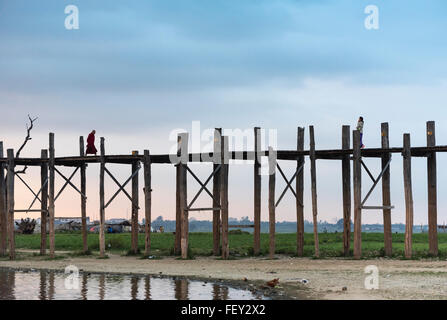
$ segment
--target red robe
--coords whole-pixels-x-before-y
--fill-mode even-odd
[[[95,140],[95,137],[93,133],[91,133],[88,135],[87,142],[87,147],[86,154],[95,154],[96,156],[97,150],[94,144]]]

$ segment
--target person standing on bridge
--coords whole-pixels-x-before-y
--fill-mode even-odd
[[[93,130],[92,131],[88,136],[87,141],[87,145],[86,154],[92,154],[97,155],[97,150],[94,143],[95,143],[95,136],[96,132],[97,131]]]
[[[357,129],[360,133],[360,140],[361,148],[363,149],[365,147],[363,143],[363,133],[364,121],[363,117],[359,117],[359,119],[357,125]]]

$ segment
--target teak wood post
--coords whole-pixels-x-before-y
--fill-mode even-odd
[[[316,161],[315,148],[314,127],[312,126],[309,127],[310,141],[310,150],[311,174],[311,184],[312,202],[313,224],[314,237],[315,249],[315,257],[319,257],[319,249],[318,226],[318,219],[317,196],[316,172]]]
[[[181,208],[180,195],[181,173],[182,170],[180,160],[176,165],[176,226],[174,246],[174,251],[175,255],[181,255],[181,237],[182,233],[181,229],[182,219]],[[178,134],[177,145],[177,158],[180,159],[181,155],[181,138]]]
[[[188,259],[189,235],[189,219],[188,221],[189,214],[187,206],[187,163],[189,159],[188,146],[188,133],[179,133],[180,151],[180,161],[178,165],[180,169],[179,176],[180,174],[179,185],[179,192],[180,210],[181,216],[180,220],[181,224],[181,255],[182,259]]]
[[[9,236],[8,234],[9,242],[9,256],[10,260],[15,260],[16,255],[15,250],[15,238],[14,231],[15,233],[14,218],[14,185],[15,175],[14,170],[15,166],[14,161],[14,153],[13,149],[8,149],[7,152],[8,165],[7,176],[7,202],[8,220],[8,224],[9,224],[8,228]]]
[[[139,223],[138,217],[139,213],[139,175],[134,173],[139,170],[139,161],[133,161],[131,167],[131,174],[133,175],[132,182],[132,222],[131,220],[132,227],[131,232],[132,230],[131,237],[132,237],[131,242],[131,250],[134,254],[138,254],[138,245]],[[134,156],[138,156],[138,151],[133,151],[132,154]]]
[[[82,231],[83,251],[85,254],[88,250],[87,231],[87,223],[86,218],[87,220],[86,207],[86,197],[83,195],[86,195],[86,169],[87,165],[83,162],[80,167],[81,187],[81,193],[82,191],[81,200],[81,215]],[[85,157],[84,140],[82,136],[79,138],[80,150],[80,157]]]
[[[390,167],[389,165],[383,174],[382,179],[382,201],[384,207],[383,211],[384,235],[384,240],[385,256],[392,256],[392,232],[391,211],[390,206],[391,206],[390,183]],[[389,127],[388,123],[381,123],[381,131],[382,149],[389,149]],[[384,170],[391,158],[390,152],[382,155],[382,170]]]
[[[228,259],[229,255],[228,224],[229,213],[228,210],[228,186],[229,164],[229,140],[227,136],[222,136],[221,151],[221,165],[222,163],[221,172],[221,209],[222,231],[222,259]]]
[[[105,257],[105,208],[104,187],[105,165],[105,146],[104,139],[102,136],[100,139],[100,197],[100,220],[99,241],[100,253],[100,257]]]
[[[436,152],[432,152],[427,155],[427,166],[428,188],[428,220],[429,228],[428,232],[429,238],[429,254],[436,256],[438,255],[437,221],[437,165]],[[427,124],[427,147],[432,147],[436,146],[435,131],[435,122],[430,120]]]
[[[5,166],[3,163],[0,163],[0,256],[5,256],[7,252],[7,227],[8,219],[6,199],[6,191],[5,176],[4,172]],[[0,140],[0,158],[4,158],[3,144]]]
[[[356,129],[353,133],[353,178],[354,200],[354,259],[361,259],[361,233],[362,229],[361,222],[361,216],[362,212],[361,203],[361,181],[362,183],[361,174],[361,153],[360,132]]]
[[[213,255],[217,256],[220,255],[220,226],[221,222],[220,219],[220,211],[214,210],[213,213]],[[216,128],[214,132],[214,147],[213,162],[214,160],[213,168],[213,172],[216,171],[220,163],[220,155],[217,159],[217,155],[220,154],[221,148],[221,139],[222,128]],[[221,184],[220,180],[221,176],[219,171],[213,175],[213,208],[220,208],[220,190]]]
[[[350,154],[343,155],[342,164],[342,177],[343,199],[343,246],[344,256],[350,256],[351,229],[351,167]],[[342,126],[342,150],[350,150],[350,126]]]
[[[269,255],[270,259],[274,259],[275,249],[275,225],[276,221],[275,216],[275,196],[276,174],[276,162],[277,164],[276,153],[271,146],[269,148],[269,154],[268,158],[269,164],[269,193],[268,197],[269,217]]]
[[[260,142],[261,136],[260,128],[255,126],[254,131],[254,150],[255,154],[254,161],[254,248],[254,255],[259,255],[260,251],[260,244],[261,222],[261,173],[260,175],[261,163],[260,159],[261,157],[261,146]]]
[[[145,188],[144,186],[145,206],[145,256],[148,256],[150,254],[151,246],[151,196],[152,191],[151,184],[151,161],[150,154],[149,150],[144,150],[143,167],[144,165],[144,182]]]
[[[54,137],[54,133],[50,133],[49,136],[49,180],[48,184],[49,188],[48,206],[49,216],[49,231],[50,253],[50,257],[54,259],[55,253],[55,227],[54,223],[55,215],[55,158]]]
[[[296,180],[296,203],[297,225],[297,255],[301,257],[304,253],[304,206],[303,208],[304,200],[304,170],[303,166],[305,161],[304,156],[299,156],[297,160],[297,170],[301,170],[297,173]],[[304,151],[304,138],[305,128],[298,127],[297,140],[297,151]]]
[[[45,256],[47,245],[47,233],[48,199],[48,162],[44,161],[48,159],[48,150],[41,150],[41,156],[42,160],[41,169],[41,210],[41,239],[40,254]]]
[[[412,188],[411,165],[411,153],[410,134],[404,134],[403,145],[403,166],[404,186],[405,192],[406,214],[405,237],[405,258],[412,258],[412,243],[413,221],[413,197]]]

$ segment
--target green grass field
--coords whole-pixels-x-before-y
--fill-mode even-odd
[[[321,258],[328,257],[343,257],[342,234],[322,233],[319,237]],[[230,255],[235,257],[242,256],[249,256],[253,254],[253,234],[230,234],[229,238],[230,246]],[[365,258],[380,257],[384,255],[383,234],[375,233],[363,233],[362,238],[362,251]],[[190,233],[190,251],[193,256],[207,256],[212,255],[212,233]],[[152,237],[152,254],[159,256],[173,255],[174,234],[170,233],[154,233]],[[61,233],[56,235],[56,250],[78,251],[82,250],[82,239],[80,233]],[[116,253],[126,253],[130,248],[130,233],[121,234],[106,234],[106,247],[108,251]],[[296,255],[296,234],[276,234],[276,254]],[[428,257],[428,234],[413,234],[413,243],[414,259]],[[16,249],[40,249],[40,234],[33,235],[16,235]],[[404,234],[393,234],[393,258],[403,258],[404,246]],[[305,234],[305,242],[304,255],[311,258],[314,253],[314,247],[313,234]],[[440,257],[447,258],[447,234],[439,233],[439,247]],[[88,248],[94,252],[99,250],[98,234],[88,234]],[[261,234],[261,255],[267,255],[269,234]],[[144,234],[139,234],[139,249],[144,252]]]

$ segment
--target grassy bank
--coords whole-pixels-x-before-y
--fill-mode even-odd
[[[319,237],[320,241],[320,257],[343,257],[342,234],[321,233]],[[243,233],[241,234],[230,234],[229,238],[230,246],[230,254],[234,256],[249,256],[253,254],[253,235]],[[363,256],[368,257],[379,257],[384,255],[383,234],[369,233],[363,233],[362,240]],[[190,233],[190,247],[192,255],[201,255],[206,256],[212,254],[212,233]],[[152,254],[161,256],[173,254],[174,235],[170,233],[152,234]],[[56,235],[56,250],[80,251],[82,247],[82,238],[80,233],[62,233]],[[125,253],[130,247],[130,233],[122,234],[106,234],[106,247],[108,251]],[[292,255],[296,254],[296,234],[276,234],[276,253]],[[428,257],[428,234],[413,234],[413,248],[416,258]],[[40,234],[32,235],[16,235],[16,248],[21,249],[40,249]],[[404,250],[404,234],[393,234],[393,257],[402,258]],[[304,255],[310,257],[314,254],[314,243],[312,234],[305,234],[305,240]],[[441,257],[447,257],[447,234],[439,233],[439,249]],[[98,234],[88,234],[88,241],[89,249],[93,251],[99,251]],[[268,234],[261,234],[261,255],[268,255]],[[144,234],[139,234],[140,251],[144,251]]]

